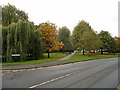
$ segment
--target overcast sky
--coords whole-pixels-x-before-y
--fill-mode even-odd
[[[58,28],[63,26],[67,26],[70,30],[71,31],[72,31],[79,21],[83,20],[87,21],[91,25],[94,30],[94,31],[98,31],[98,32],[102,30],[109,31],[112,36],[118,36],[118,1],[120,0],[1,0],[0,3],[1,5],[5,5],[8,3],[14,5],[21,10],[25,11],[27,14],[28,12],[29,20],[34,22],[37,26],[40,23],[44,22],[49,21],[56,24]]]

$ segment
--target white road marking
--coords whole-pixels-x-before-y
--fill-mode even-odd
[[[28,88],[34,88],[38,86],[39,85],[35,85],[31,87]]]
[[[56,79],[52,79],[48,81],[41,83],[40,84],[29,87],[29,88],[33,88],[44,85],[51,82],[64,78],[70,76],[72,73],[70,74],[68,74],[55,78]],[[75,73],[81,72],[79,70],[75,72],[72,72]]]
[[[56,80],[57,79],[53,79],[49,81],[51,81],[51,82]]]
[[[44,85],[51,82],[64,78],[70,76],[72,74],[66,74],[68,75],[64,75],[54,79],[41,83],[40,84],[29,87],[29,88],[33,88]]]
[[[64,66],[64,63],[63,65],[61,64],[62,65],[57,65],[46,67],[43,68],[52,68],[55,67],[53,68],[60,66]]]
[[[72,74],[68,74],[66,75],[64,76],[66,77],[71,75]]]

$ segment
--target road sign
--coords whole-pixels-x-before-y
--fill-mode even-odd
[[[12,56],[20,56],[20,54],[12,54]]]

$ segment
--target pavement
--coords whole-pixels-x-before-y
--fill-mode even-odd
[[[61,64],[67,60],[72,56],[73,56],[74,53],[71,54],[65,57],[55,61],[41,64],[35,64],[27,65],[23,65],[9,66],[2,66],[2,70],[13,70],[26,69],[34,68],[45,67],[57,65]]]
[[[93,60],[89,61],[81,62],[67,64],[54,66],[42,68],[37,70],[24,71],[20,71],[12,73],[6,73],[2,75],[2,87],[5,88],[84,88],[85,90],[89,88],[107,88],[104,90],[111,90],[110,88],[114,88],[112,90],[115,90],[118,84],[118,58],[108,58],[106,59]]]

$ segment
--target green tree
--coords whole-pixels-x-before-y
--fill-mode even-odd
[[[82,38],[84,32],[87,31],[91,31],[92,29],[90,25],[88,25],[90,24],[85,21],[83,20],[79,22],[75,27],[72,33],[72,39],[71,37],[72,43],[75,49],[79,49],[77,48],[82,49],[83,49],[83,56],[84,54],[84,41],[80,38]]]
[[[59,28],[58,35],[58,40],[61,42],[63,42],[64,46],[62,49],[63,53],[65,51],[71,51],[72,49],[72,47],[70,39],[70,33],[69,29],[65,26],[61,28]]]
[[[117,43],[115,39],[116,38],[111,38],[110,47],[108,51],[111,52],[115,53],[114,54],[114,56],[117,51]]]
[[[36,30],[35,29],[34,23],[33,22],[29,22],[28,19],[28,15],[23,11],[16,8],[15,6],[9,4],[7,5],[2,7],[2,33],[3,41],[2,45],[3,49],[2,47],[3,52],[2,53],[3,57],[3,61],[5,62],[8,61],[6,62],[17,61],[21,61],[26,60],[28,56],[32,58],[30,59],[40,59],[38,58],[42,57],[43,50],[42,49],[43,46],[42,41],[41,34]],[[14,58],[13,59],[12,54],[18,54],[18,53],[20,54],[20,58]]]
[[[117,52],[119,52],[120,50],[120,37],[115,37],[115,39],[117,46]]]
[[[2,25],[4,26],[8,26],[9,25],[13,22],[18,22],[19,19],[24,20],[28,20],[28,15],[23,11],[16,8],[15,6],[9,4],[2,7]]]
[[[100,38],[102,42],[101,50],[101,54],[103,54],[103,51],[108,51],[109,52],[113,51],[112,47],[113,48],[115,49],[117,45],[115,42],[115,38],[114,40],[108,31],[104,31],[102,30],[99,34]]]
[[[2,50],[2,40],[3,42],[2,33],[2,28],[1,17],[0,18],[0,61],[1,59],[0,64],[2,61],[2,53],[3,55]],[[1,10],[1,6],[0,8]],[[0,14],[0,16],[1,16],[1,15]]]
[[[32,31],[30,37],[29,38],[28,51],[29,56],[30,54],[31,59],[38,59],[42,58],[42,54],[43,54],[44,47],[42,39],[42,35],[41,34],[38,30],[33,30],[35,31]]]
[[[2,23],[2,6],[0,6],[0,30],[2,27],[1,28]]]
[[[3,62],[6,62],[6,58],[7,46],[7,37],[8,27],[2,27],[2,52]]]
[[[91,30],[92,31],[86,31],[83,33],[82,40],[84,43],[83,45],[86,51],[87,49],[90,53],[92,49],[93,50],[99,50],[101,45],[101,42],[99,37],[95,32]],[[90,54],[89,53],[89,55],[90,55]]]
[[[43,50],[42,49],[42,45],[43,47],[42,41],[41,34],[36,31],[33,23],[25,20],[23,21],[24,20],[20,20],[16,23],[12,23],[7,27],[3,27],[2,32],[3,30],[3,56],[5,57],[4,60],[5,61],[9,62],[14,61],[21,61],[26,60],[28,56],[30,56],[32,60],[33,59],[40,59],[38,58],[42,57]],[[19,59],[13,58],[12,59],[12,54],[18,54],[18,53],[20,54],[20,58]]]

